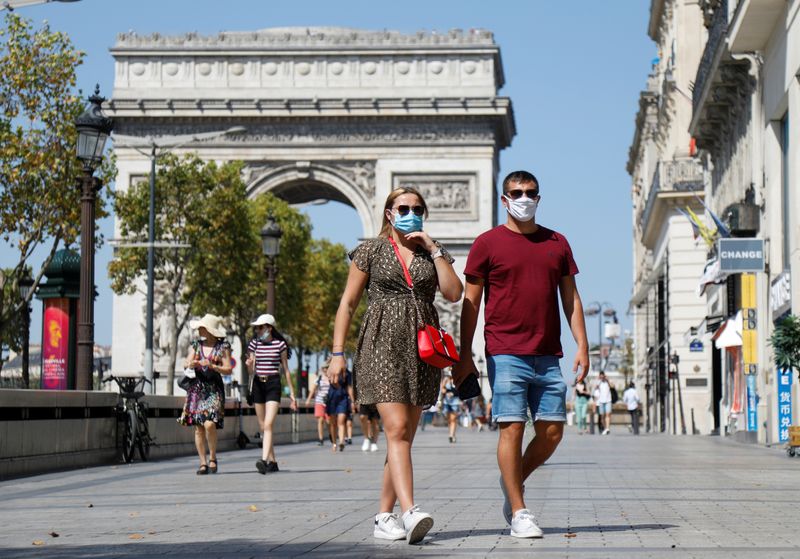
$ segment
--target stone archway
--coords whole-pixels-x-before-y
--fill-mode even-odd
[[[291,204],[301,204],[320,199],[338,201],[354,208],[361,219],[363,238],[375,236],[379,228],[373,208],[373,202],[375,187],[375,161],[330,161],[320,162],[298,161],[294,162],[264,161],[248,164],[243,173],[247,188],[247,195],[251,198],[263,192],[271,192]]]

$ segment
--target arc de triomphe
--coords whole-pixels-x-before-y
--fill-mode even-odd
[[[340,28],[276,28],[250,32],[226,32],[210,37],[191,33],[180,36],[121,34],[111,51],[115,61],[115,85],[107,110],[115,121],[115,131],[128,136],[171,135],[246,126],[247,133],[189,145],[184,150],[215,161],[241,160],[246,163],[244,174],[250,197],[269,190],[292,204],[324,199],[346,203],[358,211],[364,238],[375,236],[380,228],[382,203],[392,188],[410,183],[422,191],[431,210],[425,229],[447,247],[457,259],[456,270],[462,272],[468,250],[475,237],[495,224],[499,151],[509,145],[516,131],[510,99],[497,95],[504,82],[499,48],[490,32],[482,30],[406,34],[390,31],[368,31]],[[113,373],[134,375],[143,369],[143,296],[114,296],[113,311]],[[118,148],[118,190],[149,174],[149,161],[135,150]],[[457,306],[443,306],[443,324],[457,330]]]

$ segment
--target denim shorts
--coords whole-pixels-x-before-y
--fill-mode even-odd
[[[558,356],[534,356],[496,355],[488,357],[488,374],[493,393],[492,402],[492,418],[498,422],[526,422],[528,418],[528,409],[535,422],[539,420],[561,422],[566,422],[566,399],[567,385],[561,373]]]
[[[602,415],[609,414],[612,412],[612,405],[609,401],[605,403],[598,403],[598,413]]]

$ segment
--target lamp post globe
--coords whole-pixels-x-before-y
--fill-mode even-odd
[[[267,312],[275,316],[275,284],[277,273],[277,268],[275,261],[280,252],[280,240],[283,234],[282,230],[275,220],[273,215],[269,213],[267,221],[260,233],[262,241],[262,250],[267,262]]]
[[[84,172],[81,182],[81,252],[80,291],[77,332],[76,390],[92,390],[94,337],[94,297],[95,205],[97,192],[102,185],[94,175],[94,171],[101,163],[106,142],[113,128],[113,121],[102,113],[102,103],[105,99],[99,95],[99,85],[89,100],[89,104],[85,111],[77,118],[75,125],[78,133],[77,144],[77,157],[82,163]]]

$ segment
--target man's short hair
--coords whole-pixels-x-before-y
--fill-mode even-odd
[[[510,173],[505,177],[502,184],[504,193],[508,190],[509,183],[519,183],[523,184],[528,183],[535,183],[538,190],[540,185],[537,178],[531,173],[523,170],[519,170]]]

